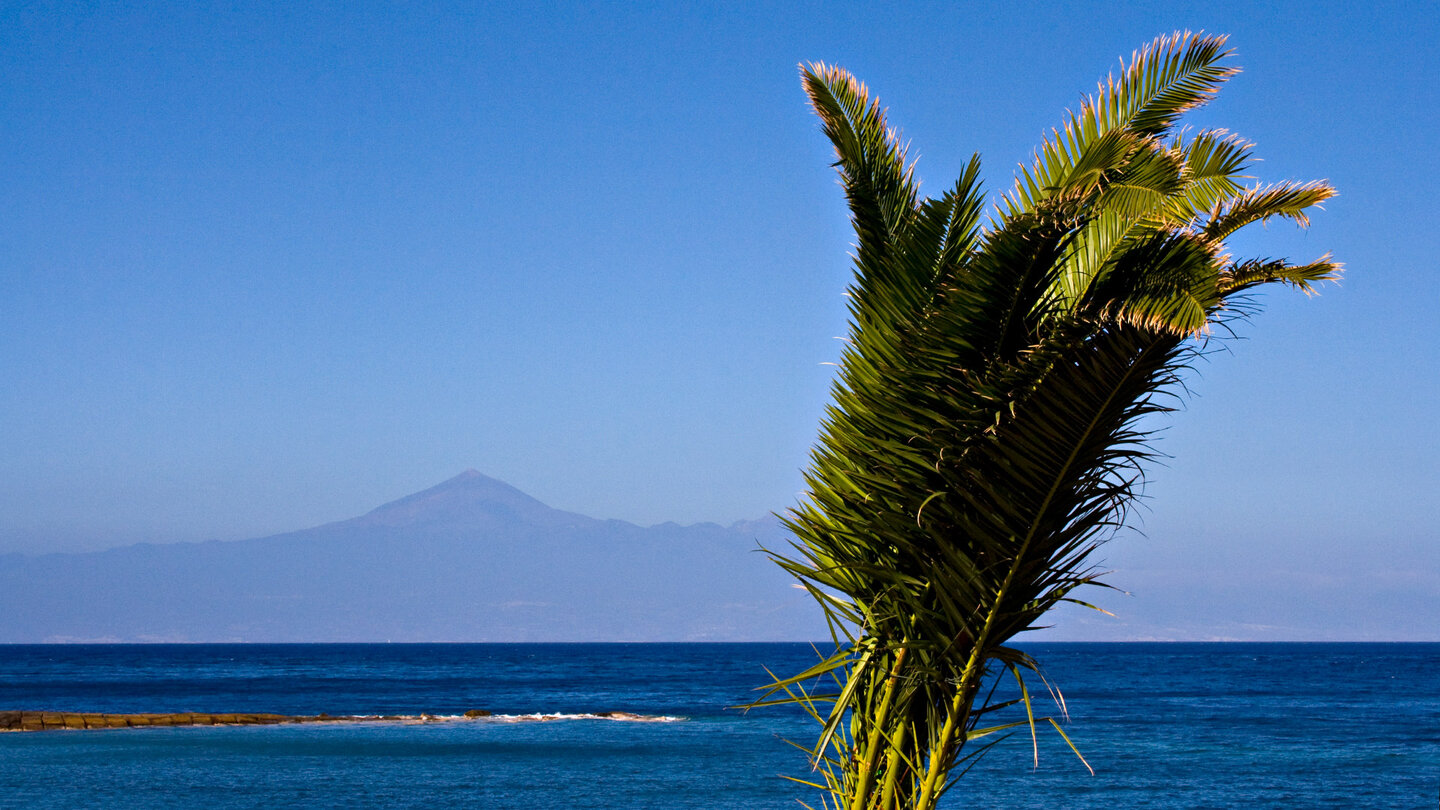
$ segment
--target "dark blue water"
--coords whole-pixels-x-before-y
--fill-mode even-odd
[[[645,723],[581,720],[513,724],[486,722],[173,728],[0,734],[0,806],[36,808],[110,807],[257,808],[279,807],[780,808],[819,798],[777,774],[805,775],[804,756],[781,739],[811,740],[814,726],[797,712],[770,708],[745,714],[724,708],[749,700],[769,669],[792,673],[815,660],[806,645],[354,645],[0,646],[0,709],[118,712],[184,711],[361,714],[458,714],[475,707],[501,713],[622,711],[687,717],[683,723]],[[1436,808],[1440,801],[1440,645],[1407,644],[1028,644],[1068,700],[1068,732],[1097,772],[1091,776],[1053,732],[1040,731],[1040,767],[1034,766],[1028,732],[1001,743],[951,794],[948,806],[995,808]]]

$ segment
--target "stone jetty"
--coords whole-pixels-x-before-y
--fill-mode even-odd
[[[0,711],[0,731],[46,731],[53,730],[185,726],[273,725],[291,723],[394,722],[423,722],[438,719],[430,715],[406,716],[378,716],[287,715],[266,713],[160,713],[122,714],[27,711]],[[462,715],[467,718],[488,717],[490,712],[482,710],[471,710]]]

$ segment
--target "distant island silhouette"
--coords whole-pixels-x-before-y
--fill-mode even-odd
[[[790,641],[823,638],[826,630],[811,599],[757,547],[786,547],[788,534],[774,517],[723,526],[712,524],[642,526],[554,509],[499,480],[470,469],[440,484],[381,506],[362,516],[309,529],[249,540],[134,545],[88,553],[0,556],[0,643],[83,642],[257,642]]]

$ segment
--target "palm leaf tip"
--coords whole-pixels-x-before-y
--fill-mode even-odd
[[[1239,68],[1219,64],[1234,53],[1225,48],[1228,36],[1190,32],[1186,30],[1159,37],[1133,55],[1118,81],[1109,78],[1091,102],[1130,113],[1125,125],[1135,133],[1152,136],[1162,134],[1184,113],[1203,105],[1213,98],[1225,81],[1239,73]],[[1120,125],[1120,121],[1112,120],[1112,125]]]
[[[906,151],[899,130],[887,126],[885,111],[871,95],[868,87],[843,68],[819,62],[800,65],[802,80],[812,111],[820,118],[823,128],[835,147],[840,167],[846,169],[862,165],[866,157],[873,159],[883,156],[895,159],[905,168]]]
[[[1234,264],[1221,274],[1219,284],[1222,294],[1229,296],[1263,284],[1279,283],[1295,288],[1308,295],[1318,294],[1318,285],[1327,282],[1338,282],[1343,275],[1344,265],[1331,260],[1330,253],[1313,262],[1301,265],[1294,265],[1282,260],[1252,260]]]
[[[1206,236],[1212,239],[1224,239],[1247,225],[1266,222],[1272,218],[1290,219],[1302,228],[1309,226],[1307,210],[1311,208],[1321,208],[1324,202],[1335,197],[1338,192],[1328,181],[1318,180],[1304,183],[1285,182],[1255,187],[1219,205],[1203,229]]]

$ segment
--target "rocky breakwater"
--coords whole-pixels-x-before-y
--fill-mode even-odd
[[[49,731],[53,730],[189,726],[274,725],[291,723],[398,722],[429,722],[442,719],[433,715],[384,715],[360,716],[356,715],[334,716],[328,714],[310,715],[287,715],[267,713],[156,713],[122,714],[29,711],[0,711],[0,731]],[[490,712],[483,710],[471,710],[455,718],[475,719],[490,716]]]

